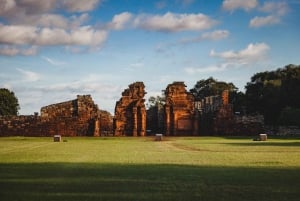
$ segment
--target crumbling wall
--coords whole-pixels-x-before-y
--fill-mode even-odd
[[[115,110],[114,127],[114,136],[145,136],[146,132],[146,111],[144,102],[145,102],[144,96],[146,93],[144,89],[145,87],[143,82],[136,82],[131,84],[130,84],[128,88],[123,91],[122,96],[119,101],[116,102]]]
[[[180,135],[198,135],[198,120],[195,113],[194,100],[193,95],[186,90],[186,85],[182,82],[174,82],[168,85],[165,91],[166,102],[165,107],[165,133],[167,136],[171,135],[175,136]]]
[[[100,136],[100,115],[98,107],[93,101],[90,95],[84,95],[82,96],[78,95],[77,99],[47,106],[41,108],[41,116],[36,115],[22,116],[12,116],[0,117],[0,136],[15,136],[19,135],[24,136],[52,136],[58,134],[64,136]]]

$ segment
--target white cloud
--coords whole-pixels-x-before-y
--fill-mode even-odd
[[[41,77],[40,74],[37,73],[32,71],[28,71],[18,68],[17,69],[22,75],[22,80],[28,82],[34,82],[40,80]]]
[[[14,56],[20,53],[20,52],[19,48],[17,48],[13,46],[9,46],[5,45],[7,46],[1,46],[0,51],[0,55],[10,56]]]
[[[134,20],[134,26],[138,27],[139,28],[151,31],[176,32],[181,31],[192,31],[209,29],[210,28],[217,24],[217,21],[212,19],[209,17],[205,15],[200,13],[198,14],[178,14],[169,12],[163,15],[152,15],[142,14],[137,16]]]
[[[107,32],[102,30],[97,30],[90,26],[85,26],[79,27],[70,31],[67,31],[63,29],[57,28],[42,28],[40,29],[36,27],[30,26],[1,25],[0,26],[0,43],[8,44],[13,45],[37,45],[41,46],[48,45],[74,45],[97,46],[101,46],[107,38]]]
[[[77,14],[68,16],[59,14],[55,11],[62,10],[72,12],[85,12],[93,10],[100,2],[100,0],[88,0],[84,1],[78,0],[49,0],[45,1],[35,0],[0,0],[0,15],[4,20],[0,22],[0,46],[0,54],[12,56],[20,54],[28,56],[36,54],[39,46],[49,46],[53,45],[64,46],[86,46],[86,49],[99,49],[106,40],[108,33],[106,30],[97,29],[93,26],[82,26],[89,18],[88,13]],[[33,46],[30,48],[24,48],[24,46]]]
[[[202,38],[204,39],[211,40],[219,40],[227,38],[229,35],[229,31],[225,30],[215,30],[217,31],[209,32],[202,34]]]
[[[37,46],[27,47],[11,46],[7,45],[3,45],[1,46],[0,47],[0,55],[10,56],[21,55],[27,56],[31,55],[35,55],[37,52]]]
[[[254,44],[250,43],[246,48],[236,52],[231,50],[223,52],[217,53],[213,50],[212,49],[209,56],[216,57],[223,59],[229,63],[240,64],[247,64],[256,63],[265,59],[268,52],[270,48],[267,44],[263,43],[258,43]]]
[[[108,28],[110,29],[119,30],[123,29],[125,25],[129,22],[132,17],[132,14],[128,12],[125,12],[118,14],[113,17],[112,22],[108,24]]]
[[[242,9],[247,11],[253,9],[257,7],[258,3],[258,1],[256,0],[224,0],[222,6],[223,9],[229,11],[233,11],[238,9]]]
[[[100,1],[98,0],[62,0],[62,7],[66,8],[68,11],[73,12],[84,12],[94,10],[96,8]]]
[[[270,15],[271,16],[261,17],[257,17],[257,16],[250,20],[250,22],[249,26],[252,27],[260,27],[265,26],[272,25],[280,23],[280,19],[279,17]]]
[[[284,15],[288,12],[289,8],[287,3],[285,2],[264,2],[264,5],[259,8],[259,10],[263,12],[276,14],[280,16]]]
[[[180,43],[189,43],[200,42],[206,40],[210,40],[215,41],[224,39],[228,37],[230,33],[229,31],[225,30],[215,30],[217,31],[210,32],[206,32],[197,37],[191,38],[185,38],[181,40],[180,39]]]
[[[288,12],[289,8],[287,3],[283,2],[264,2],[264,4],[259,8],[258,9],[259,11],[267,13],[270,13],[270,15],[266,16],[259,17],[257,16],[251,19],[249,25],[250,27],[259,28],[257,27],[268,26],[278,24],[282,21],[281,20],[282,16],[286,14]]]
[[[223,64],[217,65],[213,65],[205,67],[188,67],[184,69],[186,73],[191,75],[196,74],[207,74],[212,73],[221,72],[227,69],[227,68],[229,64],[225,63]]]

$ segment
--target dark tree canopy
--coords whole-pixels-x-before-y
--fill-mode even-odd
[[[229,90],[231,94],[232,93],[236,93],[238,89],[233,83],[229,83],[221,81],[218,81],[212,77],[209,77],[211,78],[199,80],[195,85],[190,91],[194,96],[196,100],[200,100],[204,98],[204,97],[216,95],[221,95],[224,90]]]
[[[267,124],[277,125],[282,123],[283,116],[289,118],[285,115],[289,114],[290,109],[288,110],[282,110],[287,107],[296,109],[300,107],[300,66],[294,65],[288,65],[283,68],[280,68],[274,71],[269,71],[257,73],[251,77],[251,82],[247,83],[246,87],[246,91],[247,109],[249,113],[262,113],[264,116]],[[280,113],[284,112],[284,114]]]
[[[18,101],[18,100],[15,95],[14,92],[9,91],[9,90],[4,88],[0,88],[0,116],[9,115],[17,115],[20,108]]]
[[[159,96],[153,97],[155,96],[150,96],[148,99],[147,103],[147,107],[150,108],[162,106],[161,107],[165,104],[165,97],[163,96]]]

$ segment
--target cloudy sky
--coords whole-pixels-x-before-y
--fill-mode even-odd
[[[241,91],[254,73],[269,70],[273,70],[291,63],[300,65],[300,0],[156,0],[0,0],[0,88],[7,88],[13,91],[19,100],[21,108],[20,114],[32,114],[40,110],[42,106],[74,99],[77,94],[90,94],[101,109],[113,112],[115,103],[120,97],[122,91],[132,82],[143,81],[146,86],[147,96],[159,95],[166,86],[174,81],[184,81],[190,90],[198,80],[211,76],[222,81],[233,82]]]

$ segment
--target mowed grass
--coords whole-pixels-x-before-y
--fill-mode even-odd
[[[235,200],[288,200],[299,200],[300,196],[300,138],[276,138],[263,142],[254,142],[251,138],[189,137],[164,138],[163,142],[157,142],[151,137],[136,138],[132,137],[88,138],[62,138],[68,142],[54,143],[52,138],[10,137],[12,138],[0,138],[0,200],[73,200],[150,200],[226,200],[230,201]]]

